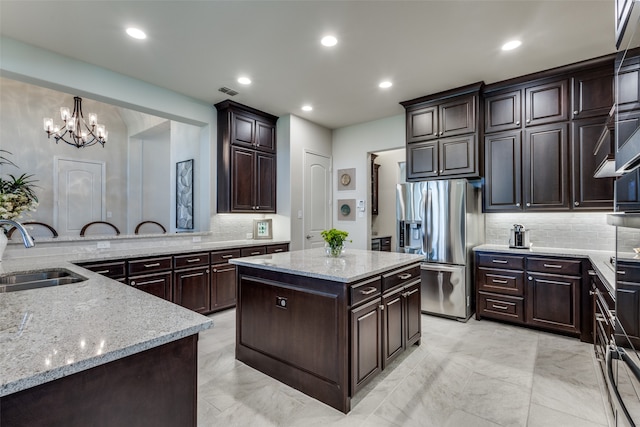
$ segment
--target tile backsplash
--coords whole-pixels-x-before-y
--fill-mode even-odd
[[[521,224],[530,230],[530,242],[536,247],[552,247],[615,251],[615,227],[607,224],[606,219],[607,213],[558,212],[531,213],[485,213],[486,235],[486,244],[509,244],[510,230],[514,224]],[[632,232],[625,241],[631,242],[640,242],[640,233]]]

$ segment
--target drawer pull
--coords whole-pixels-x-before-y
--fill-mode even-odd
[[[251,256],[255,255],[259,255],[262,253],[259,251],[254,251],[256,252],[251,252],[250,254]]]
[[[618,274],[621,275],[626,275],[626,271],[622,270],[619,270],[615,272]]]
[[[588,275],[591,276],[595,276],[597,275],[595,271],[593,270],[588,270]]]
[[[110,272],[110,270],[108,269],[106,270],[95,271],[95,273],[100,274],[106,274]]]
[[[153,263],[151,264],[144,264],[144,266],[145,268],[158,267],[160,266],[160,263]]]
[[[272,252],[277,253],[285,251],[282,249],[276,249]]]
[[[398,278],[402,280],[406,280],[412,277],[412,274],[408,273],[406,273],[398,275]]]
[[[201,272],[197,272],[199,273],[195,273],[183,275],[180,276],[181,279],[193,277],[203,276],[205,273]],[[207,273],[209,273],[209,270],[206,270],[206,274]]]
[[[185,261],[188,263],[200,262],[201,261],[200,258],[197,258],[193,259],[189,259]]]
[[[227,254],[229,255],[222,255],[221,258],[226,259],[232,258],[234,256],[231,254]]]
[[[496,259],[492,259],[492,262],[495,263],[503,264],[507,264],[507,261],[505,260]]]
[[[562,268],[562,265],[552,264],[545,264],[547,263],[543,264],[544,267],[549,268],[558,268],[558,269]]]
[[[492,304],[492,308],[497,309],[503,310],[507,310],[509,307],[502,305],[500,305]]]
[[[379,290],[375,287],[369,287],[360,291],[361,294],[364,295],[369,295],[374,293]]]
[[[131,282],[131,285],[134,286],[138,286],[147,285],[151,284],[164,282],[164,279],[155,279],[157,280],[152,280],[143,282],[139,282],[137,283],[134,281]]]
[[[494,283],[501,284],[507,284],[508,282],[507,280],[497,279],[492,279],[493,284]]]

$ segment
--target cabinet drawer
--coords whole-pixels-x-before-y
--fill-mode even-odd
[[[385,238],[380,239],[380,242],[381,246],[391,246],[391,238],[389,237]]]
[[[351,286],[350,289],[350,298],[351,306],[354,307],[359,304],[372,299],[380,296],[381,292],[382,282],[379,277],[374,277],[376,278],[369,279]]]
[[[77,264],[82,267],[109,278],[122,278],[126,275],[125,264],[125,260],[119,261],[99,263],[83,264]]]
[[[420,264],[405,267],[405,268],[393,271],[382,276],[382,291],[384,292],[399,285],[407,284],[411,281],[420,278]]]
[[[281,244],[277,245],[270,245],[266,247],[266,253],[268,254],[284,252],[288,252],[289,250],[289,245],[287,244]]]
[[[149,258],[136,260],[132,260],[128,262],[128,271],[130,275],[137,274],[141,274],[172,269],[172,256],[167,256],[165,257]]]
[[[187,268],[199,266],[208,265],[209,263],[209,253],[193,253],[195,254],[178,255],[174,257],[174,268],[178,269],[181,268]]]
[[[233,258],[237,258],[241,257],[241,253],[240,249],[235,249],[231,250],[211,252],[210,257],[211,255],[211,264],[224,263]]]
[[[522,256],[507,255],[495,254],[478,254],[478,266],[506,269],[515,269],[520,270],[524,269],[524,257]]]
[[[515,271],[491,269],[479,268],[477,280],[479,290],[483,290],[489,292],[493,292],[520,296],[524,296],[524,273]]]
[[[482,316],[512,321],[520,323],[524,323],[524,306],[522,297],[516,297],[479,292],[478,295],[478,313]]]
[[[262,255],[266,253],[266,247],[264,246],[257,246],[259,247],[255,247],[243,248],[241,250],[241,256],[244,257],[260,255]]]
[[[581,260],[566,260],[554,258],[533,258],[531,257],[527,259],[527,270],[529,271],[553,274],[572,275],[581,275]]]
[[[640,282],[640,265],[635,265],[631,263],[623,262],[618,262],[616,268],[617,281],[632,282]]]

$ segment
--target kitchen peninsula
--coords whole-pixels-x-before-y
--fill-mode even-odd
[[[349,412],[351,397],[405,349],[411,345],[420,343],[420,261],[424,258],[419,255],[349,249],[339,258],[328,257],[322,248],[234,259],[229,262],[237,265],[238,288],[236,340],[236,358],[245,363],[345,413]]]

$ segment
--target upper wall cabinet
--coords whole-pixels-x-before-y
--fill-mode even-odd
[[[218,112],[218,157],[217,180],[217,213],[276,213],[276,125],[277,117],[229,100],[214,105]]]
[[[611,63],[607,66],[599,69],[579,73],[572,78],[572,86],[573,94],[572,98],[573,104],[572,119],[579,119],[608,115],[614,102],[614,70]]]
[[[482,115],[479,101],[482,82],[460,88],[403,102],[406,112],[407,170],[407,180],[411,181],[428,179],[458,177],[477,177],[480,173],[479,150],[479,119]]]

